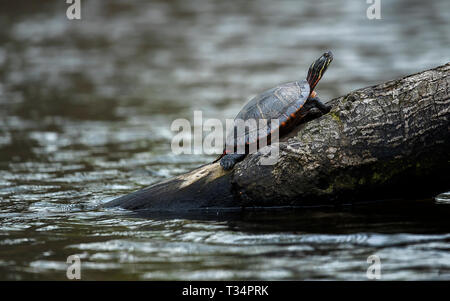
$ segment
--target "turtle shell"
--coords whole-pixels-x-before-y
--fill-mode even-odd
[[[275,130],[288,124],[294,119],[300,119],[296,115],[306,101],[310,94],[310,86],[306,80],[302,80],[283,84],[264,92],[250,100],[237,115],[234,120],[234,131],[229,134],[226,140],[226,153],[235,152],[228,148],[231,145],[238,146],[251,144],[269,135]],[[274,119],[278,120],[275,124],[270,122]]]

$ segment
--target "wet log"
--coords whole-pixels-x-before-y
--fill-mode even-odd
[[[134,210],[179,211],[195,209],[208,209],[251,207],[268,207],[336,204],[382,199],[432,197],[441,192],[450,190],[450,124],[449,77],[450,63],[442,66],[381,84],[357,90],[328,102],[333,108],[330,113],[304,123],[292,132],[291,137],[248,156],[228,172],[223,171],[218,163],[204,165],[190,172],[164,181],[116,199],[105,205]],[[280,156],[275,165],[261,165],[260,159],[267,155],[269,148],[279,146]]]

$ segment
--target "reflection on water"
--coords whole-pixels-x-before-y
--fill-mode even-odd
[[[439,204],[450,204],[450,192],[446,192],[448,193],[443,193],[439,195],[435,198],[436,203]]]
[[[366,258],[374,253],[381,258],[383,279],[450,279],[450,243],[449,222],[450,206],[438,206],[428,201],[394,204],[378,203],[360,207],[325,208],[267,211],[230,212],[211,215],[199,214],[190,218],[150,219],[125,213],[98,211],[78,205],[63,205],[48,201],[36,201],[23,212],[1,214],[2,229],[9,234],[0,240],[1,276],[5,279],[64,279],[67,266],[64,259],[71,254],[77,254],[81,257],[83,279],[190,279],[194,280],[209,279],[345,279],[364,280],[368,266]],[[50,197],[61,198],[59,194]]]
[[[364,0],[350,5],[341,1],[224,1],[83,1],[82,21],[68,21],[65,17],[66,4],[62,1],[33,2],[17,0],[0,5],[0,279],[65,279],[66,257],[78,253],[82,259],[83,279],[365,279],[367,256],[376,253],[381,257],[384,279],[449,279],[449,250],[448,194],[435,200],[389,206],[384,203],[363,208],[342,208],[241,212],[222,214],[200,212],[188,217],[159,219],[113,210],[97,210],[98,205],[117,196],[191,169],[212,159],[208,156],[175,156],[170,151],[170,123],[177,118],[192,118],[193,110],[202,110],[205,118],[228,118],[235,115],[247,98],[279,83],[303,78],[311,61],[325,50],[331,49],[336,57],[317,90],[325,100],[358,88],[429,68],[448,62],[450,6],[449,1],[389,1],[382,4],[382,21],[366,20]]]

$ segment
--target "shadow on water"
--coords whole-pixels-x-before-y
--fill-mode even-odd
[[[450,225],[448,217],[450,213],[450,206],[436,203],[433,199],[417,201],[407,200],[380,201],[334,206],[261,208],[229,209],[211,210],[213,209],[195,210],[174,213],[168,212],[140,211],[129,213],[129,216],[157,220],[184,219],[202,221],[226,222],[230,229],[254,233],[258,232],[265,233],[291,231],[299,233],[321,233],[346,234],[362,232],[393,233],[446,233]]]

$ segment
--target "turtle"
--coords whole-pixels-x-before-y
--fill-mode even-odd
[[[317,94],[314,90],[319,81],[322,77],[333,59],[333,54],[329,50],[312,63],[308,71],[306,79],[291,82],[279,85],[260,94],[250,100],[237,115],[234,120],[234,128],[226,139],[226,145],[222,153],[213,163],[219,161],[224,170],[230,170],[249,153],[250,145],[256,143],[256,147],[259,147],[261,138],[265,138],[268,144],[270,144],[270,136],[275,130],[279,129],[279,137],[286,135],[303,119],[312,108],[316,108],[323,114],[328,113],[332,108],[325,104],[318,98]],[[240,120],[246,122],[250,120],[254,120],[258,121],[254,123],[246,123],[244,131],[239,132],[237,128],[237,121]],[[269,120],[277,120],[274,125]],[[241,145],[240,151],[237,151]]]

